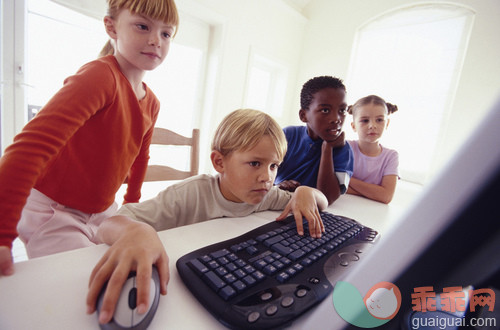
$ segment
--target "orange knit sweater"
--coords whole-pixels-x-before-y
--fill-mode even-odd
[[[159,102],[150,89],[146,87],[146,95],[142,100],[137,99],[128,80],[122,73],[114,56],[106,56],[85,65],[74,75],[66,79],[62,88],[24,128],[14,139],[0,160],[0,245],[10,246],[17,235],[16,227],[23,207],[30,192],[33,187],[63,205],[88,213],[97,213],[106,210],[113,202],[117,191],[128,175],[128,187],[124,202],[137,202],[140,197],[140,190],[149,158],[149,147],[154,126],[159,110]]]

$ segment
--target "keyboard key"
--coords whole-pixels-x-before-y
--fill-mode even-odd
[[[229,263],[225,265],[226,269],[230,272],[232,272],[238,268],[235,264],[231,262],[232,263]]]
[[[275,261],[275,258],[270,255],[268,256],[267,256],[263,259],[266,263],[270,264],[268,263],[271,263]]]
[[[284,265],[281,261],[277,260],[273,262],[272,265],[278,269],[278,270],[283,268],[284,266],[285,268],[285,263]]]
[[[236,252],[238,252],[242,250],[243,248],[240,244],[236,244],[234,245],[233,245],[230,247],[231,251]]]
[[[258,260],[253,264],[255,268],[256,268],[260,270],[261,270],[268,265],[268,263],[261,259],[259,260]]]
[[[294,261],[300,258],[305,255],[305,252],[301,250],[297,250],[288,255],[289,258]]]
[[[208,285],[215,291],[217,292],[220,289],[225,286],[225,282],[211,270],[203,275],[203,277]]]
[[[228,273],[226,269],[224,267],[220,267],[216,269],[215,268],[215,273],[220,276],[223,276]]]
[[[224,276],[224,278],[225,282],[230,283],[228,284],[232,283],[238,279],[231,273],[229,273]]]
[[[284,271],[291,277],[295,275],[296,275],[297,271],[293,268],[289,268]]]
[[[220,265],[214,260],[213,260],[209,262],[208,265],[209,268],[214,269],[218,268]]]
[[[335,247],[333,244],[329,243],[330,244],[326,244],[325,247],[328,251],[332,251]]]
[[[217,260],[219,264],[224,265],[228,263],[230,261],[225,257],[220,257],[222,258],[218,258]]]
[[[256,271],[251,274],[257,281],[260,281],[266,279],[266,277],[263,273],[259,271]]]
[[[205,255],[201,257],[200,260],[205,263],[207,263],[211,261],[213,259],[207,255]]]
[[[256,237],[256,240],[260,242],[265,240],[266,239],[270,237],[267,233],[265,234],[263,234]]]
[[[268,265],[261,270],[266,274],[271,275],[275,273],[278,269],[274,266],[272,265]]]
[[[283,256],[282,255],[276,252],[272,253],[271,256],[275,259],[279,259]]]
[[[239,259],[235,261],[234,260],[234,264],[239,268],[241,268],[247,265],[247,264],[244,260],[240,259]]]
[[[320,258],[325,254],[323,253],[322,252],[318,250],[319,251],[314,252],[314,256],[315,255],[319,258]]]
[[[304,268],[301,264],[294,264],[292,267],[298,272],[302,271]]]
[[[280,273],[276,276],[276,280],[281,283],[283,283],[287,281],[290,277],[290,275],[286,272],[282,272]]]
[[[249,275],[245,276],[242,280],[243,282],[249,286],[251,286],[255,284],[257,282],[252,276]]]
[[[216,259],[224,256],[230,253],[227,249],[221,249],[223,250],[216,251],[210,254],[211,257]]]
[[[293,249],[289,247],[285,246],[280,243],[275,243],[271,248],[275,251],[281,254],[286,256],[294,251],[293,250]]]
[[[249,274],[255,272],[256,270],[253,266],[249,265],[247,265],[243,267],[244,271]]]
[[[281,235],[277,235],[275,236],[270,238],[264,241],[264,245],[268,246],[269,247],[283,240],[285,238]]]
[[[236,290],[240,292],[246,289],[247,287],[248,286],[241,281],[242,280],[238,280],[233,283],[232,284],[232,285]]]
[[[238,269],[233,272],[233,273],[236,277],[241,279],[242,278],[247,275],[242,269]]]
[[[279,259],[283,264],[287,265],[291,263],[292,261],[286,257],[283,257]]]
[[[208,271],[209,269],[197,259],[194,259],[189,262],[189,263],[192,268],[199,274],[202,274]]]
[[[227,300],[236,295],[237,292],[233,288],[229,286],[225,286],[219,291],[219,295],[225,300]]]
[[[254,246],[250,246],[246,248],[246,252],[250,255],[254,255],[258,253],[258,249]]]

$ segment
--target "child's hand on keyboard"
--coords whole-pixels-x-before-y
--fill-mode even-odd
[[[319,211],[324,210],[328,204],[326,197],[317,189],[305,186],[299,186],[294,193],[292,198],[287,205],[284,210],[276,220],[278,221],[286,218],[291,212],[294,216],[298,234],[303,235],[304,234],[303,225],[303,217],[308,221],[308,225],[311,237],[320,238],[325,229]]]
[[[160,240],[155,230],[147,224],[138,222],[123,216],[116,216],[106,219],[99,229],[98,234],[99,238],[110,247],[94,268],[89,281],[89,291],[87,297],[87,314],[95,311],[96,302],[102,287],[108,281],[107,287],[99,317],[100,324],[111,321],[123,285],[127,279],[128,274],[133,270],[137,272],[137,285],[138,289],[137,302],[139,314],[142,306],[147,310],[149,295],[149,286],[153,263],[158,268],[161,286],[161,294],[165,295],[169,276],[168,263],[168,257]]]

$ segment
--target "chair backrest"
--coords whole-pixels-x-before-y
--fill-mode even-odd
[[[167,129],[156,127],[155,126],[152,138],[151,145],[166,145],[189,146],[191,150],[190,157],[190,171],[184,171],[163,165],[149,165],[147,169],[144,181],[181,180],[198,174],[199,168],[199,129],[193,129],[191,138],[179,134]]]

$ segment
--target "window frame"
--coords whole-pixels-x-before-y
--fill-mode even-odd
[[[252,108],[254,103],[250,99],[250,90],[252,86],[252,70],[257,69],[268,73],[270,77],[269,85],[269,89],[266,96],[266,103],[264,108],[256,109],[267,113],[275,118],[282,118],[284,115],[284,110],[285,100],[287,92],[288,70],[286,66],[253,48],[251,48],[249,55],[248,66],[247,70],[243,103],[244,107],[248,107]]]
[[[25,85],[25,58],[24,47],[25,41],[24,32],[26,13],[26,1],[2,0],[1,7],[1,52],[0,56],[1,60],[1,89],[0,122],[1,126],[0,131],[0,155],[3,154],[3,150],[10,144],[14,137],[22,128],[26,121],[27,115],[27,111],[21,110],[27,108],[26,100],[24,92]]]

